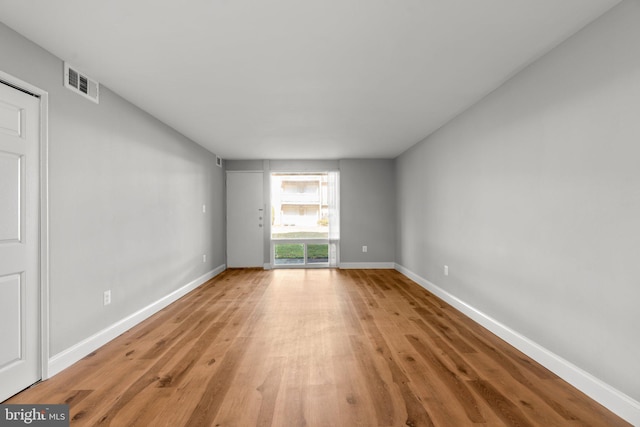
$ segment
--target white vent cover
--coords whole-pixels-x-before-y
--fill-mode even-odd
[[[91,100],[96,103],[99,103],[99,83],[87,76],[76,68],[65,62],[64,65],[64,86],[73,91]]]
[[[216,164],[218,167],[222,167],[222,158],[216,155]]]

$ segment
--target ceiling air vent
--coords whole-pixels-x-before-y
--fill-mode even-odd
[[[74,67],[65,62],[64,67],[64,85],[69,89],[91,100],[96,103],[99,103],[99,83],[79,71]]]

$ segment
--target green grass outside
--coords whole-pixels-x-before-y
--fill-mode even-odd
[[[304,248],[302,244],[275,244],[275,259],[304,259]],[[307,255],[308,259],[317,259],[328,258],[328,244],[309,244],[307,247]]]
[[[328,244],[307,244],[307,256],[309,260],[316,259],[328,259]]]

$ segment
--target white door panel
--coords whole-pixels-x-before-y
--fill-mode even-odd
[[[263,197],[263,172],[227,172],[227,265],[232,268],[245,267],[262,267],[264,263],[264,227],[265,215]]]
[[[3,99],[0,99],[0,132],[11,136],[20,137],[23,131],[22,121],[23,109],[18,105],[7,102]]]
[[[39,122],[39,99],[0,83],[0,376],[0,402],[40,379],[39,278]]]
[[[0,242],[15,241],[20,241],[20,218],[21,214],[20,210],[21,206],[20,201],[21,190],[20,186],[21,180],[21,156],[0,151],[0,202],[0,237]]]
[[[18,274],[14,274],[0,277],[0,324],[3,330],[3,341],[0,347],[0,366],[6,366],[12,363],[19,361],[21,354],[21,326],[20,311],[22,292],[22,277]]]

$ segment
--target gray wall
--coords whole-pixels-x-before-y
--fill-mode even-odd
[[[340,160],[340,170],[341,236],[340,256],[343,263],[366,262],[386,262],[393,263],[395,259],[395,217],[396,213],[395,196],[395,165],[393,160]],[[362,252],[362,245],[367,245],[367,253]]]
[[[269,180],[270,171],[300,172],[340,170],[340,223],[340,263],[365,262],[394,262],[395,258],[395,184],[394,160],[362,159],[362,160],[226,160],[226,170],[248,171],[265,170],[265,184]],[[270,263],[270,230],[265,226],[265,263]],[[270,187],[266,184],[264,197],[265,203],[269,205]],[[368,245],[368,252],[363,254],[360,248],[364,245]]]
[[[398,263],[635,399],[640,401],[640,341],[638,337],[640,289],[640,171],[640,2],[626,1],[523,71],[473,107],[397,159],[398,221],[397,259]],[[443,276],[444,264],[450,266],[450,276]]]
[[[222,169],[215,166],[215,156],[171,129],[102,86],[99,106],[63,88],[63,62],[0,23],[0,70],[10,74],[49,92],[50,280],[50,354],[54,355],[124,318],[211,270],[225,263],[224,184]],[[105,308],[102,303],[103,290],[112,289],[112,304]],[[202,204],[208,205],[206,214],[202,213]],[[201,262],[206,252],[207,263]]]

